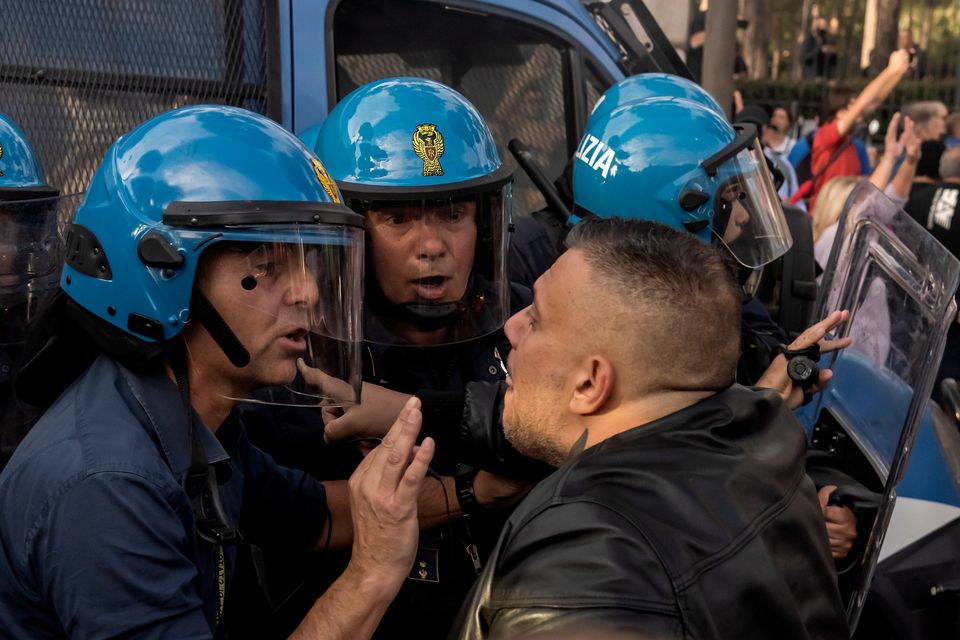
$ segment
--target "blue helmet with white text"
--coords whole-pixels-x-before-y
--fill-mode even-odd
[[[591,119],[575,156],[573,177],[574,213],[581,217],[592,214],[602,217],[616,216],[652,220],[693,233],[703,240],[721,242],[741,264],[754,269],[783,255],[792,243],[777,193],[753,125],[731,126],[719,112],[684,98],[654,98],[629,102]]]

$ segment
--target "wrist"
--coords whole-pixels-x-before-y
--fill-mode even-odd
[[[390,571],[381,566],[372,565],[354,556],[351,559],[338,580],[343,582],[344,587],[362,601],[368,603],[373,608],[381,606],[385,609],[393,600],[407,574],[396,571]]]
[[[455,473],[454,478],[457,499],[462,513],[466,516],[471,515],[481,510],[484,505],[480,497],[475,490],[475,485],[474,481],[478,474],[479,470],[471,466],[460,463]]]

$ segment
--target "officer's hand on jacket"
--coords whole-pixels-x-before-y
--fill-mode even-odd
[[[821,354],[844,348],[852,344],[849,337],[836,340],[823,339],[827,333],[849,319],[849,312],[844,310],[831,312],[826,318],[808,328],[787,347],[791,350],[803,350],[819,342]],[[756,384],[757,386],[776,390],[790,409],[798,408],[804,401],[803,389],[793,383],[788,373],[786,357],[782,353],[775,358]],[[809,390],[813,393],[822,391],[832,376],[830,369],[820,369],[818,379]]]
[[[818,497],[825,521],[833,559],[840,560],[846,558],[852,548],[857,536],[857,520],[852,510],[845,506],[828,506],[829,497],[832,492],[838,488],[834,485],[827,485],[819,490]]]
[[[419,537],[418,498],[435,446],[432,439],[425,438],[418,449],[415,444],[422,420],[419,399],[412,398],[405,405],[399,416],[381,442],[360,464],[349,480],[352,519],[354,538],[350,563],[358,572],[382,582],[384,589],[398,589],[409,572],[414,560]]]
[[[361,402],[344,410],[337,408],[325,408],[322,412],[324,424],[324,437],[329,442],[339,442],[353,438],[382,438],[388,431],[411,396],[370,383],[362,383]],[[301,359],[298,363],[300,371],[308,383],[320,389],[323,394],[341,402],[355,401],[353,387],[344,381],[328,375],[319,369],[306,366]]]

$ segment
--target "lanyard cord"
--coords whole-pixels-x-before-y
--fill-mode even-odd
[[[220,640],[226,637],[225,627],[223,617],[226,588],[226,572],[224,548],[223,544],[218,544],[217,549],[218,562],[217,575],[218,605],[216,615],[216,628],[215,637]]]
[[[217,559],[217,601],[215,637],[219,640],[226,638],[226,629],[223,623],[226,589],[226,567],[224,545],[240,545],[243,541],[240,531],[231,526],[221,503],[215,469],[206,461],[191,403],[186,358],[186,346],[181,340],[171,350],[170,361],[185,413],[191,447],[191,464],[183,478],[182,485],[191,502],[197,526],[197,533],[200,538],[216,545]]]

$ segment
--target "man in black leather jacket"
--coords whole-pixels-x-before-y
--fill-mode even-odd
[[[461,613],[453,636],[468,639],[601,626],[676,638],[844,638],[847,633],[816,493],[803,468],[804,432],[775,393],[732,385],[739,351],[739,289],[716,252],[692,236],[651,222],[609,219],[584,222],[571,233],[570,248],[538,282],[533,305],[509,320],[505,329],[512,346],[503,419],[506,437],[523,454],[561,467],[532,491],[509,519],[487,566]]]

